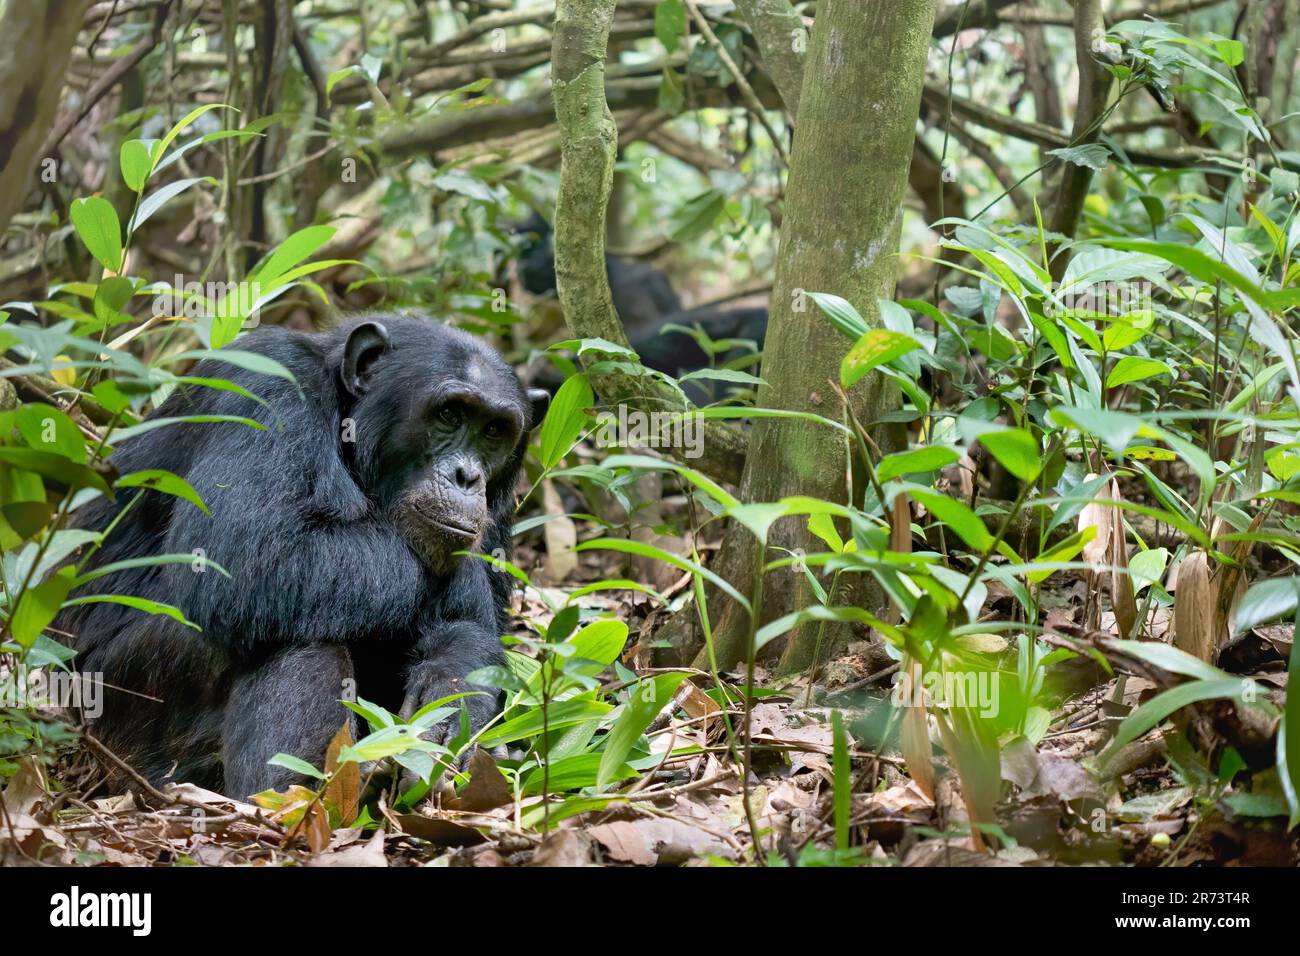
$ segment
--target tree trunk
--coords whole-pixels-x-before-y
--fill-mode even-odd
[[[1111,75],[1094,57],[1094,46],[1104,34],[1105,24],[1099,0],[1075,0],[1074,26],[1078,79],[1078,94],[1071,140],[1072,145],[1081,146],[1098,141],[1112,81]],[[1072,239],[1077,231],[1093,174],[1092,168],[1066,162],[1061,174],[1050,229]],[[1070,258],[1069,250],[1056,247],[1049,267],[1053,278],[1059,282],[1065,274]]]
[[[57,112],[69,55],[90,0],[13,0],[5,5],[0,24],[0,231],[4,230],[14,213],[20,210],[39,166],[39,150]]]
[[[850,344],[803,294],[808,291],[843,295],[871,324],[879,324],[877,298],[893,296],[901,214],[936,3],[932,0],[903,4],[885,0],[825,0],[818,7],[807,54],[762,371],[768,384],[759,389],[758,406],[812,412],[838,421],[845,415],[834,390],[841,361]],[[843,502],[847,499],[847,446],[841,432],[803,421],[757,420],[752,430],[740,498],[747,502],[768,502],[796,494]],[[719,667],[728,668],[747,655],[748,628],[744,613],[730,602],[720,616],[712,606]],[[764,584],[763,618],[767,621],[811,602],[802,574],[786,570],[772,574]],[[733,522],[724,541],[718,568],[743,593],[750,592],[754,539]],[[893,397],[882,376],[868,375],[849,394],[862,423],[875,422]],[[803,519],[785,519],[774,524],[768,542],[776,548],[813,550]],[[795,668],[811,657],[814,627],[794,634],[783,663]]]

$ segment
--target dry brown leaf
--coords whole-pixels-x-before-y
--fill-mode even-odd
[[[469,762],[470,781],[459,795],[443,804],[450,809],[474,812],[484,811],[512,803],[513,797],[509,786],[492,756],[481,748],[476,748]]]
[[[1198,549],[1188,554],[1179,565],[1174,604],[1174,645],[1201,660],[1210,662],[1218,648],[1227,638],[1227,621],[1222,609],[1219,592],[1219,583],[1212,574],[1212,567],[1207,552]]]
[[[312,858],[307,865],[314,867],[386,867],[388,863],[383,850],[385,835],[384,831],[377,831],[371,839],[364,843],[355,843],[333,852],[322,853]]]
[[[920,697],[919,690],[922,686],[922,669],[920,663],[906,656],[903,661],[909,699],[902,702],[903,709],[900,746],[911,777],[927,797],[934,799],[936,778],[929,735],[927,711]]]
[[[594,863],[594,840],[582,831],[567,828],[551,832],[534,854],[531,865],[541,867],[567,867],[586,866]]]
[[[657,862],[657,855],[650,847],[646,838],[636,824],[628,821],[614,821],[590,827],[587,832],[603,847],[606,854],[611,860],[645,866],[654,866]]]
[[[324,769],[327,774],[338,772],[325,788],[324,798],[336,806],[343,826],[355,820],[359,812],[361,779],[359,763],[351,762],[339,768],[338,757],[341,750],[354,743],[351,732],[351,718],[345,720],[327,748]]]
[[[552,482],[548,480],[542,482],[542,500],[545,513],[553,517],[545,523],[543,530],[546,547],[545,566],[550,583],[559,584],[577,567],[577,555],[574,549],[577,542],[576,526],[571,518],[567,517],[560,497]]]
[[[1096,567],[1084,573],[1089,585],[1097,586],[1106,574],[1105,566],[1109,565],[1109,592],[1118,635],[1122,638],[1131,637],[1137,618],[1137,608],[1131,580],[1128,573],[1128,553],[1122,508],[1117,505],[1090,502],[1081,509],[1077,521],[1078,531],[1083,532],[1090,528],[1095,529],[1095,536],[1082,547],[1082,558]],[[1102,489],[1106,500],[1119,502],[1123,500],[1117,480],[1112,476]],[[1090,619],[1083,622],[1090,627],[1099,625],[1099,605],[1089,601]],[[1096,479],[1097,474],[1089,474],[1084,481]]]

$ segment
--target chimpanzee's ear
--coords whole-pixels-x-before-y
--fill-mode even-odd
[[[391,347],[388,331],[380,322],[368,321],[356,326],[350,333],[345,345],[340,375],[343,386],[354,397],[359,396],[365,391],[369,383],[369,374],[374,361]]]
[[[530,428],[538,427],[542,422],[549,407],[551,396],[546,390],[537,388],[527,389],[527,394],[531,407]]]

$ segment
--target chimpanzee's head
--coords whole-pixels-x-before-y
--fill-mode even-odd
[[[529,430],[543,418],[550,398],[543,390],[525,390],[509,365],[493,350],[471,335],[427,320],[384,316],[355,321],[339,330],[342,345],[335,351],[344,417],[354,423],[355,443],[344,447],[357,480],[431,569],[445,572],[454,561],[453,553],[477,547],[491,522],[506,517]]]

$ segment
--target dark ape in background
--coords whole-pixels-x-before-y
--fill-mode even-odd
[[[656,327],[664,316],[681,311],[682,303],[665,273],[645,263],[618,256],[606,255],[606,265],[613,303],[630,338]],[[527,238],[519,250],[518,265],[520,280],[525,289],[533,295],[545,295],[556,290],[556,279],[552,227],[542,216],[535,214],[518,229]]]
[[[236,423],[171,425],[123,441],[112,462],[122,473],[161,467],[187,478],[211,510],[211,517],[187,501],[151,491],[90,503],[75,516],[78,526],[100,531],[117,522],[87,568],[162,553],[193,553],[194,563],[120,570],[89,585],[93,591],[134,595],[175,605],[202,630],[107,602],[70,608],[56,625],[74,636],[78,669],[103,676],[105,708],[90,730],[151,781],[186,780],[239,797],[295,782],[295,775],[266,761],[280,751],[320,764],[328,743],[351,714],[337,702],[351,692],[406,713],[432,699],[473,689],[464,678],[477,668],[500,662],[511,578],[456,550],[510,553],[514,490],[528,430],[545,412],[546,393],[526,392],[507,363],[476,338],[429,321],[379,315],[315,335],[266,327],[238,341],[236,348],[272,357],[294,373],[296,384],[209,359],[199,364],[194,376],[227,378],[267,401],[265,407],[238,393],[182,386],[157,409],[155,417],[201,414],[244,415],[265,424],[265,431]],[[480,725],[497,710],[495,692],[464,698],[473,723]],[[203,562],[213,561],[231,573],[227,578]]]
[[[748,349],[736,347],[713,360],[692,336],[675,330],[664,330],[664,326],[672,324],[701,329],[712,341],[739,340],[753,343],[761,351],[768,317],[767,309],[758,307],[725,308],[719,305],[706,305],[685,311],[665,272],[635,260],[606,255],[606,265],[612,300],[630,342],[645,366],[678,377],[716,363],[720,364],[743,356]],[[518,231],[531,237],[521,248],[518,262],[521,282],[526,290],[535,295],[545,295],[556,290],[555,267],[551,225],[541,216],[535,213]],[[694,401],[711,401],[715,397],[713,386],[705,383],[690,383],[686,389]],[[544,373],[548,387],[557,388],[562,380],[549,373]]]

